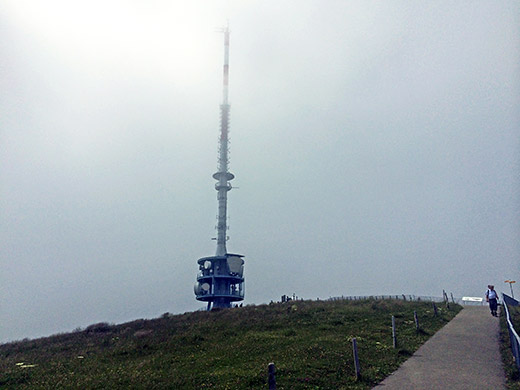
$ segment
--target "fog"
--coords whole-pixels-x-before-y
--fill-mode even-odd
[[[88,2],[57,0],[3,0],[0,9],[0,342],[55,334],[102,321],[115,323],[201,309],[193,294],[198,258],[214,255],[217,205],[213,174],[216,170],[222,80],[223,34],[215,32],[229,21],[231,33],[230,60],[231,145],[230,170],[237,176],[228,195],[229,227],[228,251],[245,255],[246,304],[262,304],[290,293],[309,300],[344,295],[407,294],[441,296],[443,288],[457,296],[483,296],[489,282],[507,293],[506,279],[519,279],[520,187],[520,4],[515,1],[482,2],[348,1],[234,1],[96,0]]]

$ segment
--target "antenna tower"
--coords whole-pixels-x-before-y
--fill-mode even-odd
[[[218,161],[218,171],[212,175],[217,182],[214,187],[217,191],[218,208],[217,223],[217,247],[215,256],[201,258],[198,260],[199,272],[194,290],[197,300],[207,302],[207,310],[214,308],[230,308],[232,302],[244,300],[244,281],[243,272],[244,264],[243,255],[227,253],[226,243],[227,239],[227,194],[232,188],[230,181],[234,179],[234,175],[229,172],[229,126],[230,106],[228,100],[229,66],[229,40],[230,32],[228,26],[222,30],[224,37],[223,95],[223,100],[220,106],[220,131]]]

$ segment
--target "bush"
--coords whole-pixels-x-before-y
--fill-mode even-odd
[[[86,327],[85,332],[86,333],[107,333],[111,331],[113,327],[109,324],[105,322],[99,322],[101,323],[92,324]]]

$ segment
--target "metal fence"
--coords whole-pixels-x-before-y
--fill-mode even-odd
[[[455,303],[461,305],[482,305],[486,304],[483,298],[478,299],[478,297],[454,297],[452,293],[448,295],[447,291],[443,291],[443,297],[435,296],[423,296],[406,294],[390,295],[355,296],[349,296],[331,297],[325,300],[333,301],[344,300],[386,300],[393,299],[413,301],[419,301],[434,302],[438,303],[442,302]]]
[[[446,297],[420,296],[404,294],[398,295],[384,295],[362,296],[351,296],[331,297],[326,300],[331,301],[335,301],[348,300],[352,301],[361,300],[395,300],[416,301],[437,302],[441,302],[446,301]],[[455,298],[452,302],[458,303],[459,299]]]
[[[503,302],[503,306],[505,310],[507,324],[510,337],[510,342],[512,351],[517,368],[520,370],[520,339],[514,327],[510,317],[508,305],[513,306],[518,306],[519,302],[516,300],[503,293],[502,292]]]

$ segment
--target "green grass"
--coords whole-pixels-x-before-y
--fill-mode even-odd
[[[513,355],[511,349],[510,339],[505,317],[505,310],[501,310],[500,323],[501,328],[500,335],[501,342],[500,346],[507,382],[507,388],[511,390],[520,390],[520,374],[516,365],[513,359]],[[516,331],[518,332],[520,328],[520,307],[508,306],[512,321]]]
[[[0,388],[5,389],[192,389],[267,389],[267,366],[270,361],[276,364],[277,389],[368,389],[391,373],[434,333],[458,313],[460,306],[452,305],[450,310],[443,307],[439,309],[439,316],[433,316],[432,303],[391,300],[365,300],[361,301],[297,301],[281,304],[253,306],[210,312],[195,312],[175,316],[165,315],[155,320],[140,320],[116,326],[103,324],[93,325],[82,331],[39,339],[0,345]],[[354,336],[357,340],[362,376],[359,382],[355,380],[351,341]],[[392,348],[391,315],[396,317],[398,348]],[[418,313],[421,331],[416,332],[413,315],[414,309]]]

